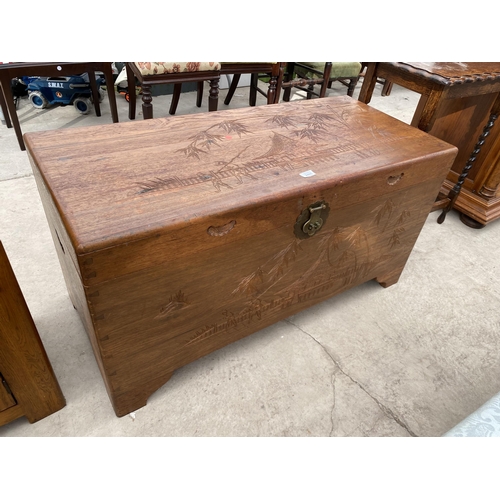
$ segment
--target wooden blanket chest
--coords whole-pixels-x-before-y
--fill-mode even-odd
[[[456,148],[348,97],[336,97],[126,123],[26,134],[26,146],[72,302],[83,320],[116,414],[120,417],[145,405],[149,396],[169,379],[175,369],[342,291],[374,278],[385,287],[396,283],[457,152]]]

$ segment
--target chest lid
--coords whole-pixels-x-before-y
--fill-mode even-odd
[[[230,212],[236,208],[253,207],[284,198],[366,176],[371,171],[418,158],[451,152],[451,146],[349,97],[335,97],[312,100],[82,128],[25,134],[27,150],[54,200],[77,254],[84,254],[165,233],[201,217]]]

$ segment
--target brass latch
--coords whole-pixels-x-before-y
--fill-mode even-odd
[[[294,229],[295,235],[299,238],[304,239],[312,236],[321,229],[329,213],[329,206],[323,201],[319,201],[312,204],[299,215],[295,224]]]

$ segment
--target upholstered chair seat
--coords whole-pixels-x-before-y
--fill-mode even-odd
[[[126,64],[127,72],[128,89],[134,89],[137,80],[142,89],[143,113],[144,119],[149,119],[153,117],[151,86],[161,84],[173,84],[174,88],[169,113],[175,114],[181,91],[182,83],[198,82],[197,107],[201,106],[202,81],[209,80],[210,86],[208,111],[216,111],[218,106],[219,85],[221,64],[217,62],[130,62]],[[136,96],[134,92],[129,92],[129,119],[135,119]]]

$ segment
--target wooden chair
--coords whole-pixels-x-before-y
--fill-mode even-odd
[[[251,74],[249,101],[249,106],[256,106],[256,101],[257,93],[262,94],[267,100],[267,104],[274,104],[279,96],[283,74],[283,63],[277,62],[221,62],[221,66],[220,75],[233,75],[224,103],[225,105],[229,105],[239,84],[241,75],[246,74]],[[258,82],[260,77],[265,77],[269,79],[267,92],[258,87]],[[198,83],[198,101],[203,92],[203,82]]]
[[[208,107],[208,111],[216,111],[218,106],[219,83],[220,77],[220,63],[216,62],[128,62],[126,65],[129,94],[129,116],[131,120],[135,119],[136,101],[135,85],[137,80],[142,89],[142,106],[144,120],[153,118],[151,86],[161,84],[175,84],[169,114],[175,114],[181,91],[182,83],[198,82],[198,94],[197,105],[201,106],[200,84],[205,80],[210,80],[210,91]]]
[[[325,97],[327,88],[331,88],[333,82],[337,81],[348,87],[347,94],[352,97],[361,72],[361,62],[288,62],[282,85],[284,89],[283,101],[289,101],[292,87],[298,88],[307,92],[307,99],[310,99],[314,95],[320,98]],[[321,86],[319,92],[314,91],[314,87],[319,84]]]
[[[223,104],[229,105],[240,80],[242,74],[251,74],[249,101],[249,106],[255,106],[257,93],[259,93],[267,98],[267,104],[274,104],[279,96],[278,88],[280,88],[283,76],[283,64],[279,62],[221,62],[221,74],[232,74],[233,76],[228,92]],[[263,76],[269,78],[267,93],[258,87],[259,77]]]

